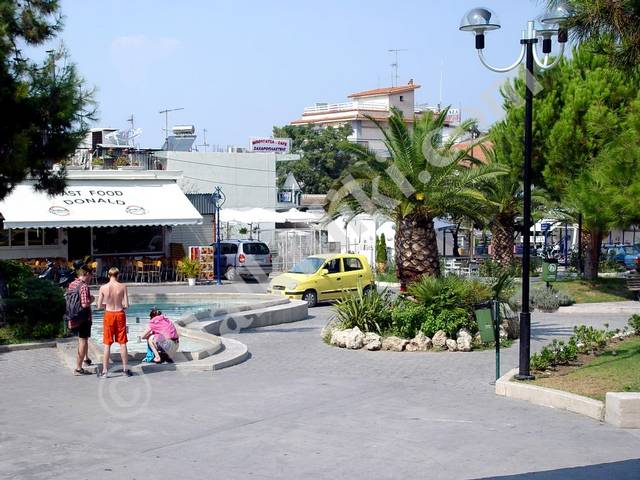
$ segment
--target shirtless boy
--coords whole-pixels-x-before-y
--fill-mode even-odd
[[[104,330],[103,338],[104,348],[103,365],[101,377],[107,379],[110,354],[110,347],[115,342],[119,343],[124,375],[129,376],[133,375],[127,367],[127,362],[128,358],[127,347],[126,316],[125,311],[129,306],[128,294],[127,287],[118,281],[119,271],[117,268],[113,267],[108,270],[109,282],[101,287],[99,291],[98,302],[98,308],[105,309],[103,322]]]

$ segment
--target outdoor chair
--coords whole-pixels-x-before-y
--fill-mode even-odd
[[[149,265],[148,264],[148,268],[146,272],[147,278],[149,282],[156,282],[154,281],[161,282],[161,275],[162,263],[160,260],[158,260]]]
[[[175,269],[174,267],[175,275],[175,281],[183,281],[185,280],[184,275],[181,270],[182,264],[183,263],[180,259],[175,262]]]
[[[134,280],[137,284],[139,282],[144,282],[145,278],[146,276],[147,278],[147,272],[145,269],[145,265],[143,261],[139,260],[138,259],[135,263]]]

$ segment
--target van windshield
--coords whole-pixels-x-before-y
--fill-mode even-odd
[[[315,273],[323,264],[325,260],[321,258],[309,257],[303,260],[299,263],[294,265],[289,271],[289,273],[293,273],[310,274]]]

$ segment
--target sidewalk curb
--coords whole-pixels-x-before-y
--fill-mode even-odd
[[[51,341],[35,342],[16,344],[0,345],[0,353],[10,352],[17,351],[32,350],[46,348],[56,348],[57,344],[60,340],[49,340]]]
[[[603,402],[586,397],[559,390],[538,386],[523,382],[518,382],[512,381],[513,377],[518,373],[518,369],[514,368],[504,375],[496,382],[495,389],[495,394],[515,399],[524,400],[534,404],[568,411],[584,415],[599,421],[604,421],[605,405]]]

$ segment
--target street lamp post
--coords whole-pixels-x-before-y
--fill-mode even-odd
[[[522,309],[520,316],[519,372],[516,378],[520,380],[530,380],[534,378],[530,373],[530,330],[531,316],[529,302],[531,203],[531,171],[533,92],[535,80],[534,73],[534,64],[543,70],[551,69],[558,64],[564,52],[564,45],[568,39],[567,30],[562,26],[569,15],[567,7],[562,4],[558,4],[539,19],[539,23],[528,21],[527,30],[522,32],[520,55],[512,65],[504,68],[493,67],[486,61],[483,51],[485,47],[485,32],[500,29],[500,23],[494,12],[485,8],[475,8],[466,13],[460,24],[460,30],[475,33],[475,46],[481,63],[491,71],[502,73],[518,68],[525,59],[526,70],[525,117],[523,184],[524,191],[523,220],[522,296]],[[556,35],[560,46],[557,58],[549,64],[552,47],[552,37]],[[536,46],[539,36],[542,40],[543,60],[539,57]]]
[[[225,203],[226,197],[219,186],[216,186],[211,197],[211,201],[214,205],[216,228],[216,284],[221,285],[221,249],[220,240],[221,242],[220,233],[220,211],[223,204]]]

